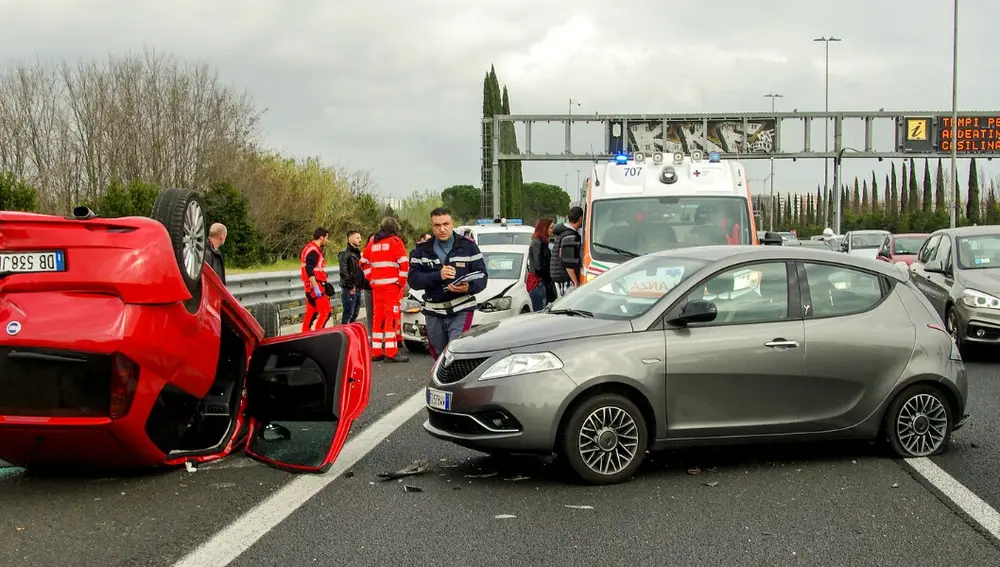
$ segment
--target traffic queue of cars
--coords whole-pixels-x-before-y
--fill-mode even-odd
[[[635,474],[648,450],[694,445],[846,439],[878,440],[896,457],[932,456],[947,449],[951,435],[966,423],[968,387],[962,353],[1000,340],[1000,227],[947,228],[926,236],[852,230],[831,247],[772,232],[759,236],[741,195],[722,195],[707,179],[746,190],[745,173],[738,164],[673,156],[673,164],[663,158],[618,161],[601,172],[603,192],[584,225],[584,284],[534,313],[525,286],[531,229],[516,222],[485,222],[455,229],[478,242],[486,261],[491,285],[479,297],[472,329],[448,344],[431,369],[424,429],[437,438],[491,454],[554,454],[577,478],[594,485],[620,482]],[[102,219],[82,208],[69,217],[0,212],[0,309],[7,330],[0,345],[0,458],[16,465],[170,466],[219,458],[241,449],[261,461],[295,471],[324,471],[334,461],[370,396],[371,366],[366,329],[358,323],[279,338],[276,309],[245,310],[211,270],[204,270],[205,222],[200,197],[188,190],[163,191],[150,218]],[[426,340],[418,293],[412,293],[403,303],[403,337],[416,349]]]

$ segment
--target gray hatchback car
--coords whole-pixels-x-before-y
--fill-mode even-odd
[[[786,440],[881,439],[895,455],[906,457],[934,455],[946,449],[952,432],[965,424],[967,387],[964,366],[955,343],[924,296],[909,283],[906,272],[895,265],[807,247],[712,246],[673,250],[639,257],[616,267],[561,298],[545,310],[477,328],[452,341],[435,364],[427,394],[426,430],[433,436],[488,453],[554,454],[585,482],[602,485],[624,481],[636,472],[647,450],[676,446]]]

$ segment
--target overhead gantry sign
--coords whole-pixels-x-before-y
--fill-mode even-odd
[[[836,159],[838,164],[843,157],[891,159],[897,158],[939,157],[952,151],[952,120],[950,112],[917,111],[913,112],[813,112],[649,115],[644,114],[578,115],[501,115],[483,120],[483,214],[492,217],[499,209],[499,162],[504,161],[579,161],[612,160],[618,154],[636,152],[718,152],[723,159]],[[1000,157],[1000,111],[959,114],[956,151],[966,157]],[[559,153],[534,153],[532,145],[532,124],[563,123],[565,134],[564,150]],[[596,123],[605,125],[605,145],[599,152],[574,150],[572,146],[572,128],[575,123]],[[833,122],[834,145],[829,151],[812,149],[812,129],[816,120]],[[844,146],[844,123],[862,124],[863,128],[863,148]],[[782,130],[790,128],[801,129],[801,142],[793,149],[782,143]],[[890,123],[895,136],[891,141],[884,134],[877,149],[875,143],[876,124]],[[523,124],[523,139],[512,142],[516,124]]]

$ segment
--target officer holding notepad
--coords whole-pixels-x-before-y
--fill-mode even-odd
[[[431,216],[434,238],[418,244],[410,253],[408,281],[410,288],[424,291],[424,304],[423,308],[431,354],[436,358],[443,352],[449,342],[470,328],[477,305],[475,295],[485,289],[488,277],[482,254],[474,240],[455,234],[450,210],[441,206],[433,210]]]

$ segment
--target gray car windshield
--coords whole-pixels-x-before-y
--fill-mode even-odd
[[[987,269],[1000,267],[1000,234],[993,234],[989,235],[981,235],[957,238],[958,248],[957,261],[960,269]]]
[[[519,279],[524,261],[524,254],[509,252],[483,252],[484,262],[486,265],[487,274],[490,279],[506,279],[510,280]]]
[[[584,311],[596,318],[619,319],[629,319],[643,315],[657,303],[661,297],[706,265],[706,261],[687,258],[679,258],[655,255],[636,258],[611,269],[555,301],[549,311]]]
[[[748,203],[747,198],[737,197],[680,196],[676,197],[636,197],[598,200],[592,203],[590,228],[591,254],[594,259],[616,262],[625,261],[629,256],[614,251],[613,247],[640,255],[693,246],[718,245],[743,245],[751,243]]]
[[[854,249],[879,248],[883,243],[888,233],[860,233],[851,235],[851,247]]]

